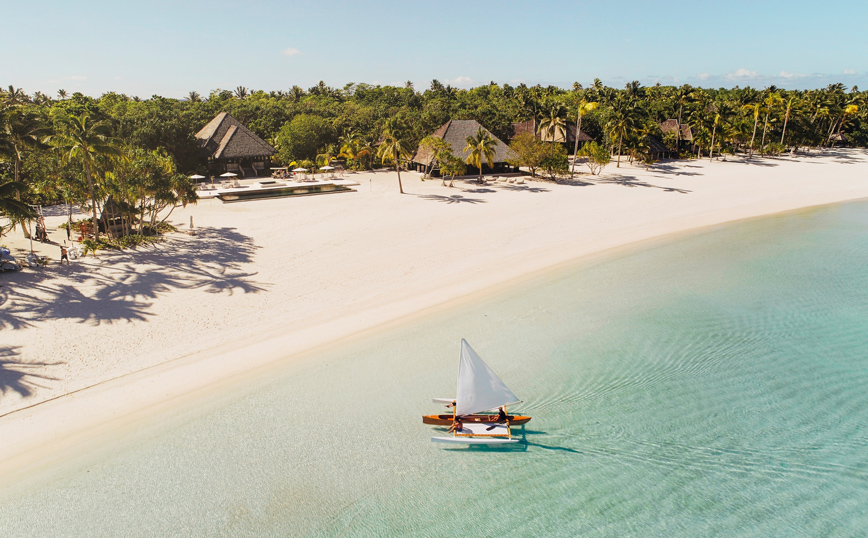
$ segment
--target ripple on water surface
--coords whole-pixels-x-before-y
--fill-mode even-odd
[[[51,486],[23,487],[0,505],[0,527],[8,535],[108,535],[135,534],[367,536],[595,536],[775,536],[860,535],[868,525],[868,481],[868,275],[868,203],[855,203],[731,225],[557,274],[502,295],[310,359],[238,391],[204,414],[147,427],[132,438],[118,441],[110,457],[62,471]],[[512,449],[442,449],[428,442],[433,429],[421,424],[418,415],[435,409],[429,398],[454,394],[459,338],[465,337],[525,402],[515,409],[535,416],[527,426],[515,430],[526,442]]]

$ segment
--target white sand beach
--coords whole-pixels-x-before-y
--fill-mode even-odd
[[[530,181],[522,185],[457,181],[452,189],[412,172],[401,173],[406,194],[400,195],[394,170],[346,175],[359,183],[356,192],[225,204],[217,200],[203,200],[197,205],[175,210],[170,219],[183,233],[193,216],[197,235],[174,233],[155,246],[122,252],[103,252],[59,266],[59,247],[34,242],[36,252],[53,258],[47,268],[0,274],[0,477],[23,472],[86,444],[107,430],[234,383],[262,368],[282,367],[304,353],[481,293],[491,293],[564,263],[634,243],[741,219],[868,197],[868,153],[863,150],[836,150],[795,157],[665,162],[650,168],[611,164],[600,178],[584,175],[571,182]],[[61,208],[52,208],[46,218],[52,240],[61,242],[67,234],[56,227],[67,220]],[[30,247],[18,230],[0,240],[21,260]]]

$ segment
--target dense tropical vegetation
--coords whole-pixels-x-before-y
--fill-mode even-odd
[[[598,170],[608,152],[618,166],[623,158],[651,162],[647,136],[655,136],[669,148],[670,154],[696,158],[739,152],[749,156],[774,155],[797,148],[868,145],[868,93],[838,84],[815,90],[787,90],[775,87],[719,89],[661,86],[644,87],[634,81],[621,90],[605,86],[598,79],[586,88],[577,83],[571,89],[493,83],[470,89],[458,89],[434,80],[426,90],[417,92],[409,82],[403,87],[348,84],[338,90],[321,83],[306,90],[295,86],[287,91],[216,90],[206,97],[192,91],[184,100],[154,96],[148,99],[112,93],[96,98],[60,90],[55,98],[38,92],[32,95],[12,86],[0,91],[0,187],[0,211],[18,221],[29,218],[22,205],[66,202],[84,207],[94,216],[110,196],[128,219],[130,230],[144,235],[159,224],[153,210],[195,200],[189,174],[206,172],[193,135],[219,112],[228,112],[278,149],[275,159],[282,163],[311,163],[342,159],[348,168],[365,169],[381,164],[392,166],[408,157],[421,141],[450,119],[474,119],[504,142],[513,137],[513,122],[537,119],[542,139],[562,139],[568,126],[577,126],[597,143],[585,152],[519,136],[513,143],[513,163],[556,176],[569,173],[567,151],[584,155]],[[450,172],[488,162],[487,142],[476,139],[470,162],[453,163],[451,153],[464,148],[431,148]],[[659,123],[672,117],[691,127],[693,141],[684,141],[680,130],[663,134]]]

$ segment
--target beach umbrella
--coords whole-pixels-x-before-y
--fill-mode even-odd
[[[294,172],[307,172],[307,169],[299,167],[292,170]]]
[[[237,174],[230,172],[226,172],[228,173],[221,174],[220,177],[236,177],[237,175]]]
[[[206,179],[206,176],[198,175],[199,174],[195,174],[188,177],[191,179],[198,180],[202,179]]]
[[[324,166],[319,168],[321,169],[319,170],[334,170],[335,168],[331,166]]]

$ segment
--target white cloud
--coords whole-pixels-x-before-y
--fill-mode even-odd
[[[290,47],[290,48],[283,49],[282,54],[289,57],[301,54],[301,51],[295,48]]]
[[[710,78],[710,74],[708,73],[700,73],[697,75],[700,80],[706,80]]]
[[[727,78],[750,78],[757,77],[758,73],[755,71],[751,71],[744,68],[740,68],[735,71],[731,72],[726,75]]]
[[[466,76],[459,76],[453,79],[446,79],[446,84],[454,86],[469,86],[473,83],[472,79]]]
[[[792,73],[785,71],[781,71],[779,75],[780,77],[788,79],[800,77],[804,76],[802,75]]]
[[[856,71],[852,69],[847,69],[843,71],[843,74],[848,75],[852,75],[856,74]]]

